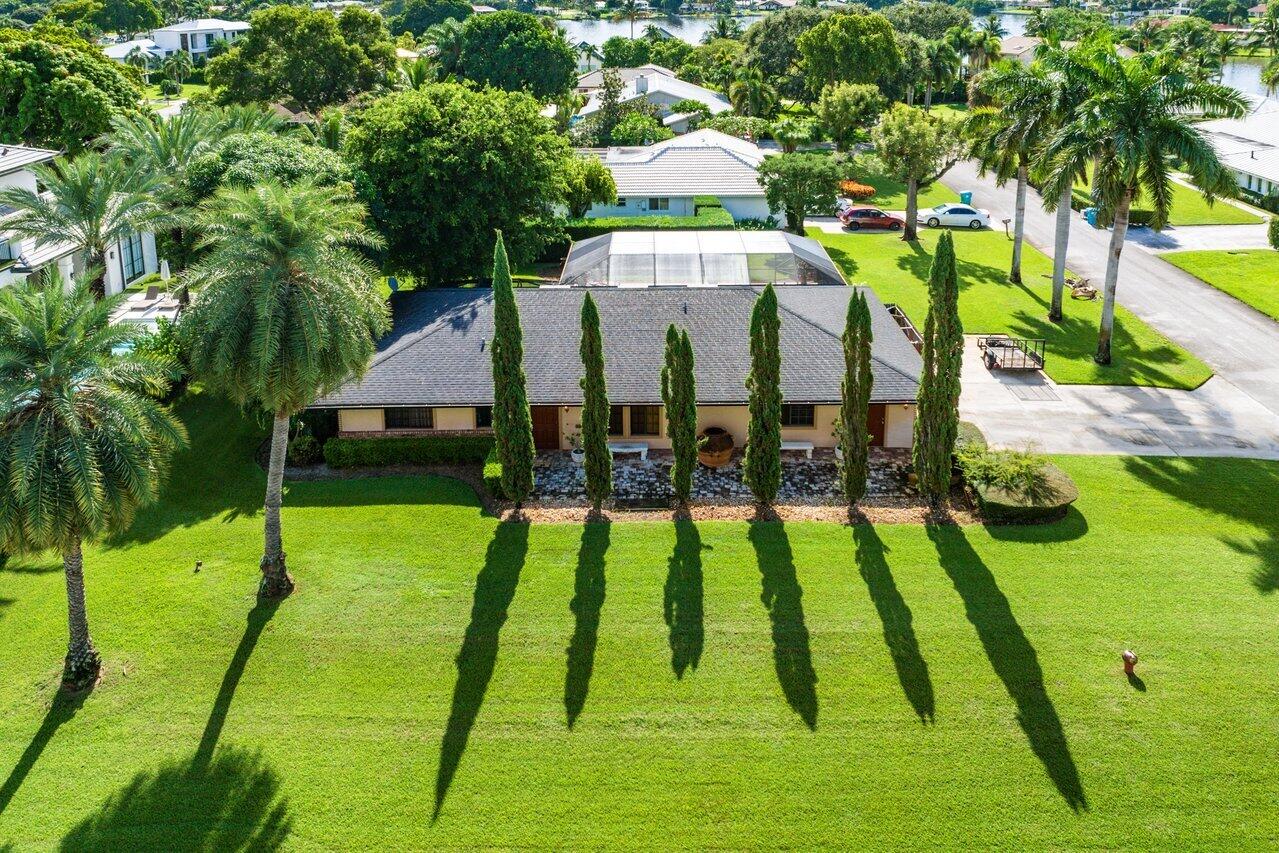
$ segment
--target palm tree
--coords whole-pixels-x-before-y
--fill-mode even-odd
[[[717,17],[713,26],[704,33],[701,40],[704,45],[720,39],[741,39],[743,32],[741,25],[736,19],[722,15]]]
[[[184,50],[177,50],[167,56],[162,62],[161,69],[166,76],[180,84],[193,71],[193,63],[189,54]]]
[[[773,137],[782,148],[784,153],[793,153],[800,146],[812,140],[816,134],[816,129],[813,121],[805,119],[799,119],[791,117],[784,117],[773,123],[771,130]]]
[[[167,119],[139,113],[117,115],[112,121],[112,129],[105,140],[108,148],[121,156],[133,167],[141,170],[154,180],[173,179],[181,174],[195,157],[210,149],[223,138],[225,128],[216,113],[205,110],[184,110]]]
[[[1013,251],[1009,279],[1013,283],[1021,283],[1021,261],[1027,191],[1032,157],[1054,127],[1055,106],[1054,88],[1045,69],[1037,63],[1027,66],[1018,62],[1001,64],[975,77],[971,87],[975,99],[989,100],[992,104],[975,109],[965,121],[965,133],[971,141],[970,153],[978,159],[982,173],[993,172],[999,185],[1013,178],[1016,184]]]
[[[1050,27],[1048,20],[1042,9],[1037,8],[1032,10],[1025,23],[1025,35],[1033,37],[1042,37],[1046,36]]]
[[[630,27],[629,38],[634,39],[634,30],[635,22],[639,16],[640,11],[638,6],[636,0],[622,0],[613,16],[614,20],[621,21],[625,20],[630,22]]]
[[[40,193],[21,187],[11,187],[0,190],[0,202],[17,210],[6,226],[19,237],[36,239],[38,245],[54,243],[72,243],[85,255],[85,269],[93,271],[92,290],[100,298],[105,295],[104,263],[107,247],[131,235],[159,217],[162,211],[150,192],[156,182],[129,165],[121,156],[111,153],[104,155],[88,149],[72,159],[60,161],[57,166],[41,165],[30,167],[45,192]]]
[[[742,115],[758,117],[767,117],[775,111],[779,102],[777,89],[767,79],[759,67],[745,66],[738,70],[729,88],[729,98],[735,110]]]
[[[1274,95],[1279,86],[1279,57],[1269,61],[1267,65],[1263,68],[1261,75],[1261,83],[1266,86],[1267,94]]]
[[[144,51],[139,47],[135,47],[125,56],[125,63],[130,66],[138,69],[142,76],[145,85],[150,85],[151,58],[149,54]]]
[[[186,444],[184,428],[157,399],[168,389],[169,363],[131,351],[112,354],[137,339],[138,326],[108,323],[120,297],[95,302],[90,281],[83,277],[71,288],[56,279],[45,286],[33,280],[0,291],[0,526],[0,538],[7,553],[34,553],[55,549],[62,557],[68,600],[69,642],[63,673],[64,687],[77,690],[93,686],[102,667],[89,630],[85,599],[82,545],[127,529],[138,509],[155,501],[172,451]]]
[[[437,64],[432,57],[420,56],[409,62],[401,62],[397,67],[397,77],[401,86],[406,89],[418,90],[435,81],[438,77]]]
[[[282,133],[289,129],[287,122],[272,112],[256,104],[234,104],[211,109],[211,115],[224,136],[256,132],[273,133]]]
[[[969,75],[977,74],[988,67],[1001,55],[1002,47],[1000,37],[984,30],[975,29],[969,26],[949,28],[943,40],[956,52],[962,55],[967,62],[966,70]]]
[[[183,327],[190,345],[193,372],[241,404],[262,405],[273,417],[265,506],[264,552],[259,593],[264,599],[285,596],[293,589],[282,545],[280,512],[283,471],[290,420],[320,396],[363,374],[373,353],[376,339],[387,329],[387,309],[372,283],[375,271],[352,247],[376,247],[381,240],[364,225],[366,209],[339,188],[316,187],[305,181],[288,188],[269,181],[250,188],[224,188],[202,205],[195,218],[208,256],[188,272],[183,285],[198,289]]]
[[[423,43],[431,50],[439,63],[442,76],[447,76],[456,72],[460,62],[463,40],[463,29],[462,22],[454,18],[449,18],[427,28],[423,35]]]
[[[1268,11],[1264,17],[1253,25],[1252,35],[1247,44],[1250,50],[1265,49],[1271,57],[1275,57],[1279,52],[1279,6],[1272,11]]]
[[[1218,33],[1207,46],[1202,55],[1206,69],[1211,69],[1219,81],[1222,77],[1225,65],[1235,51],[1236,45],[1232,36],[1228,33]]]
[[[1172,199],[1171,163],[1176,159],[1210,203],[1219,195],[1233,192],[1234,182],[1231,171],[1221,163],[1210,143],[1194,123],[1194,118],[1239,117],[1245,114],[1245,100],[1237,90],[1188,75],[1179,57],[1161,52],[1121,58],[1110,44],[1104,41],[1088,45],[1080,64],[1090,96],[1076,109],[1073,119],[1049,142],[1048,157],[1071,163],[1090,156],[1094,161],[1094,192],[1113,223],[1098,344],[1095,362],[1110,364],[1117,279],[1131,205],[1146,194],[1153,212],[1152,226],[1159,229],[1166,223]],[[1050,193],[1062,193],[1074,178],[1064,170],[1058,170],[1048,187]]]
[[[958,79],[960,70],[960,58],[954,47],[946,41],[934,40],[926,42],[925,57],[927,72],[925,79],[925,92],[924,109],[927,113],[931,108],[933,91],[937,88],[945,89]]]
[[[998,16],[994,14],[990,14],[982,21],[981,28],[982,32],[997,39],[1002,39],[1008,35],[1008,31],[1002,24]]]

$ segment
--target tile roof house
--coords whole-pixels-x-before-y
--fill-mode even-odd
[[[676,133],[682,133],[688,131],[691,114],[674,112],[671,107],[681,101],[690,100],[701,102],[713,116],[733,109],[731,103],[721,94],[706,88],[668,75],[663,69],[639,75],[624,85],[618,101],[624,103],[644,99],[656,107],[664,125]],[[598,90],[593,94],[575,119],[585,118],[598,111],[602,105]]]
[[[52,242],[29,238],[19,238],[7,227],[18,214],[12,207],[0,206],[0,287],[12,285],[44,269],[54,267],[65,280],[84,270],[84,260],[76,245],[60,241]],[[117,293],[130,283],[159,269],[154,234],[150,232],[135,232],[128,237],[109,246],[105,258],[106,292],[112,294]],[[19,145],[0,145],[0,188],[19,187],[35,193],[39,188],[32,166],[51,162],[59,156],[59,152]]]
[[[390,433],[469,432],[489,429],[493,396],[489,347],[493,333],[493,302],[491,289],[466,288],[410,291],[392,295],[393,329],[380,343],[366,375],[316,402],[314,409],[336,409],[341,434],[372,438]],[[661,413],[660,375],[666,327],[673,323],[688,330],[695,351],[699,429],[720,425],[742,442],[746,437],[750,314],[760,288],[743,286],[715,288],[591,288],[600,310],[614,436],[641,440],[653,448],[670,447]],[[910,447],[921,358],[872,290],[840,284],[778,287],[784,440],[808,441],[818,448],[834,446],[833,428],[840,404],[843,363],[841,336],[849,298],[858,288],[867,294],[873,317],[871,433],[877,446]],[[580,418],[579,314],[584,288],[517,288],[524,339],[527,386],[537,447],[544,450],[569,448]]]
[[[757,174],[758,167],[770,153],[749,142],[711,129],[704,129],[647,146],[609,148],[601,158],[612,174],[618,201],[613,205],[595,204],[587,211],[587,217],[649,215],[691,216],[695,214],[695,199],[699,196],[715,196],[735,220],[766,219],[773,214],[766,201]]]
[[[617,68],[612,70],[617,72],[621,83],[625,86],[641,76],[652,74],[660,74],[668,77],[675,78],[675,72],[662,66],[654,64],[649,64],[635,68]],[[575,88],[578,93],[589,95],[603,87],[604,68],[599,68],[579,75]],[[583,47],[589,43],[582,42]]]

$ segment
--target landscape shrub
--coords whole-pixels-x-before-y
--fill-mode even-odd
[[[171,79],[164,79],[159,85],[159,90],[162,95],[170,97],[179,95],[182,90],[182,85],[175,80]]]
[[[639,216],[605,217],[589,219],[575,219],[567,221],[566,230],[571,240],[579,240],[621,230],[726,230],[734,228],[735,224],[731,215],[724,207],[704,207],[694,216]]]
[[[495,445],[489,452],[484,461],[483,472],[483,481],[485,488],[491,496],[499,500],[505,498],[505,494],[502,488],[502,466],[497,454]]]
[[[855,180],[845,180],[840,182],[839,186],[840,194],[855,201],[863,201],[872,198],[876,193],[875,187],[861,183]]]
[[[380,438],[333,438],[324,444],[323,454],[327,463],[333,468],[374,467],[401,464],[459,464],[483,462],[494,446],[492,435],[454,435],[436,436],[424,435],[420,436],[395,436]]]
[[[957,460],[965,479],[973,489],[983,513],[988,520],[1025,523],[1050,521],[1062,518],[1079,495],[1077,487],[1068,475],[1039,454],[1028,451],[1008,450],[989,450],[971,441],[957,445]]]
[[[1279,250],[1279,217],[1271,217],[1268,221],[1268,241],[1273,249]]]
[[[286,459],[288,464],[294,466],[304,466],[314,464],[320,460],[322,456],[321,447],[316,438],[308,434],[304,434],[294,437],[289,443]]]
[[[749,231],[769,231],[778,229],[779,225],[779,221],[774,217],[771,216],[766,219],[752,218],[748,218],[736,221],[736,230]]]
[[[966,421],[960,421],[956,444],[956,455],[969,448],[985,451],[988,445],[984,435],[976,424]]]
[[[771,123],[762,118],[742,116],[724,113],[702,122],[702,127],[712,129],[735,137],[757,141],[771,135]]]

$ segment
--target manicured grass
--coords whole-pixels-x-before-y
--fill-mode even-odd
[[[963,119],[968,114],[968,108],[967,104],[961,103],[945,103],[941,104],[933,104],[931,110],[932,113],[952,121]]]
[[[1279,319],[1279,252],[1262,248],[1261,250],[1238,250],[1192,251],[1165,253],[1160,257],[1275,319]]]
[[[1048,322],[1047,313],[1051,300],[1051,260],[1026,243],[1023,248],[1023,284],[1014,286],[1007,281],[1012,245],[1001,231],[954,232],[959,267],[961,320],[966,334],[1000,333],[1047,340],[1046,372],[1057,382],[1077,384],[1147,385],[1194,389],[1212,375],[1209,368],[1119,305],[1116,310],[1112,365],[1103,367],[1093,361],[1102,301],[1072,301],[1067,291],[1062,324]],[[927,278],[939,230],[920,228],[920,243],[911,246],[890,233],[848,233],[837,235],[810,229],[810,234],[823,242],[849,282],[870,284],[885,302],[897,303],[921,330],[927,313]]]
[[[83,702],[53,701],[66,625],[63,582],[54,558],[14,560],[0,572],[0,847],[71,850],[540,848],[841,847],[860,837],[884,848],[1272,848],[1279,840],[1272,627],[1279,585],[1279,465],[1243,460],[1059,458],[1082,489],[1076,510],[1054,526],[1005,528],[722,523],[498,526],[457,481],[413,476],[290,484],[284,514],[286,545],[299,592],[277,607],[254,606],[264,475],[247,459],[264,432],[246,426],[234,408],[196,397],[180,406],[196,445],[182,457],[165,500],[115,543],[86,550],[90,616],[108,675]],[[1140,682],[1125,681],[1118,653],[1129,646],[1141,654]]]
[[[189,98],[193,95],[207,91],[209,87],[205,84],[183,83],[181,93],[175,96],[168,97],[168,101]],[[159,84],[155,83],[145,87],[146,95],[149,101],[164,103],[167,100],[160,90]]]
[[[1198,190],[1174,181],[1172,185],[1172,205],[1168,225],[1179,226],[1230,224],[1254,224],[1263,221],[1263,216],[1220,199],[1210,206]],[[1077,182],[1074,189],[1086,198],[1088,194],[1088,183]],[[1146,196],[1133,207],[1148,209],[1149,201]]]

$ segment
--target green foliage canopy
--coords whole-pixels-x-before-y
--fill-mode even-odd
[[[524,91],[542,101],[561,95],[572,87],[576,78],[576,56],[559,31],[545,28],[535,16],[515,11],[504,11],[490,14],[472,16],[463,24],[460,69],[464,77],[477,83],[511,91]]]

